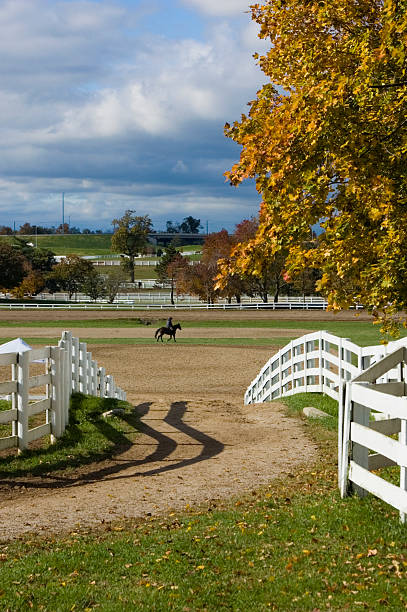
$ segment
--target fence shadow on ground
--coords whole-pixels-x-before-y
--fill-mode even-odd
[[[151,407],[151,401],[137,405],[130,414],[125,414],[122,418],[129,426],[129,432],[120,432],[102,418],[96,418],[94,424],[115,446],[106,452],[93,454],[74,461],[67,457],[53,464],[52,467],[41,464],[31,471],[29,476],[21,470],[15,472],[12,477],[1,473],[0,485],[12,486],[14,484],[31,488],[57,488],[77,486],[103,480],[115,480],[125,478],[146,477],[175,470],[208,460],[224,451],[224,444],[205,433],[185,423],[183,419],[189,403],[182,401],[172,403],[168,412],[162,421],[190,438],[192,443],[184,442],[183,447],[199,446],[200,450],[193,457],[171,460],[171,456],[180,445],[171,436],[157,430],[141,420],[148,415]],[[154,451],[139,459],[123,456],[134,444],[130,437],[138,433],[147,436],[155,443]],[[61,439],[56,443],[68,451],[73,439],[77,444],[82,439],[74,419]],[[69,468],[85,468],[84,473],[68,475],[55,472]],[[140,467],[165,461],[173,461],[146,471],[137,471]],[[109,465],[104,465],[96,469],[86,470],[86,464],[107,461]],[[123,472],[133,467],[137,470],[128,475]],[[33,450],[33,454],[42,452]],[[51,453],[54,447],[49,447]]]

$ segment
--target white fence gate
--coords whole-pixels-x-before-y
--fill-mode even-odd
[[[0,424],[11,424],[11,435],[0,438],[0,450],[16,447],[20,450],[26,449],[29,443],[46,435],[51,435],[51,441],[62,435],[69,420],[70,397],[73,391],[103,397],[108,397],[126,400],[126,393],[116,385],[112,376],[106,374],[105,369],[98,366],[87,349],[86,343],[82,343],[69,332],[65,330],[57,346],[52,346],[20,352],[0,354],[0,366],[11,366],[11,379],[0,383],[0,395],[11,400],[11,409],[0,411]],[[44,373],[30,376],[30,364],[41,361],[44,365]],[[30,417],[44,413],[44,423],[33,428],[29,428]],[[35,388],[44,390],[40,396],[29,394]]]
[[[361,496],[371,492],[399,510],[403,523],[407,515],[407,386],[405,382],[407,371],[407,337],[385,345],[361,347],[347,339],[337,337],[324,331],[318,331],[292,341],[269,360],[249,386],[245,394],[245,404],[269,401],[302,392],[322,392],[338,400],[338,478],[342,497],[347,494],[349,484]],[[400,486],[396,486],[371,472],[392,465],[400,465]],[[398,441],[388,436],[398,434]]]

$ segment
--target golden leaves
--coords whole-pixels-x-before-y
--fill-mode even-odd
[[[331,309],[341,309],[359,302],[387,323],[396,312],[407,308],[407,247],[407,224],[405,155],[407,150],[407,86],[404,67],[407,56],[407,18],[404,11],[395,11],[395,2],[383,3],[369,0],[355,3],[350,0],[303,4],[293,0],[257,5],[251,14],[261,27],[261,36],[269,37],[272,45],[260,65],[270,80],[250,104],[250,112],[226,134],[242,145],[240,161],[228,175],[235,186],[248,177],[256,177],[258,190],[263,195],[262,219],[257,236],[248,248],[242,248],[227,270],[249,270],[260,275],[263,259],[287,247],[289,258],[287,277],[312,264],[323,271],[318,287],[328,298]],[[324,219],[324,233],[313,247],[303,248],[309,237],[309,226]]]

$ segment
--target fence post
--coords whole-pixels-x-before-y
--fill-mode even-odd
[[[80,375],[80,389],[81,393],[86,394],[88,393],[87,384],[86,373],[87,361],[87,357],[86,353],[87,347],[86,343],[79,343],[79,353]]]
[[[60,399],[61,397],[60,408],[61,413],[60,420],[60,427],[61,429],[60,434],[61,436],[65,428],[66,397],[67,396],[66,381],[67,374],[66,359],[65,340],[60,340],[58,345],[60,349]]]
[[[99,396],[104,399],[106,392],[106,375],[105,368],[101,367],[100,369],[99,367]]]
[[[28,444],[27,440],[28,424],[28,389],[29,367],[29,357],[30,351],[17,353],[17,408],[18,412],[17,417],[17,424],[18,446],[19,452],[27,448]]]
[[[12,380],[18,382],[17,369],[17,365],[13,363],[11,367],[12,371]],[[13,422],[12,420],[12,436],[18,435],[18,420],[14,420]],[[17,397],[18,397],[16,393],[12,393],[11,398],[12,405],[12,409],[17,409]]]
[[[98,368],[96,360],[92,360],[92,395],[97,396],[98,386]]]
[[[61,402],[61,348],[52,346],[50,349],[51,355],[51,386],[52,390],[51,403],[51,442],[53,443],[57,438],[61,436],[62,431],[61,424],[62,417]]]
[[[341,476],[340,477],[340,487],[341,497],[344,498],[347,494],[347,482],[349,458],[350,432],[350,423],[352,414],[352,383],[346,383],[345,393],[344,414],[344,420],[342,436],[342,453],[340,465]]]
[[[86,372],[85,376],[86,378],[87,394],[92,394],[92,355],[90,351],[86,352]]]
[[[399,442],[407,447],[407,422],[405,419],[401,419],[401,430],[399,434]],[[400,488],[405,491],[407,490],[407,471],[406,467],[400,466]],[[400,520],[402,523],[406,523],[406,513],[400,512]]]
[[[343,431],[343,406],[344,396],[343,392],[344,390],[342,374],[343,370],[342,365],[342,354],[343,350],[342,345],[342,338],[339,338],[338,345],[338,482],[340,482],[341,470],[342,445]]]
[[[281,351],[280,349],[278,359],[279,359],[278,363],[279,381],[279,395],[281,398],[282,394],[283,387],[282,384],[282,358]]]
[[[290,370],[291,370],[289,383],[290,381],[291,383],[291,390],[293,393],[294,389],[294,362],[293,364],[294,358],[294,354],[293,341],[290,341],[290,356],[291,366]]]
[[[366,447],[352,441],[352,457],[353,461],[362,467],[368,469],[369,458],[368,460],[369,451]],[[353,403],[353,413],[352,422],[354,422],[369,427],[370,413],[370,408],[357,403]],[[367,496],[368,492],[359,486],[352,483],[352,489],[356,492],[359,497],[363,497]]]
[[[307,390],[308,381],[307,378],[307,341],[304,341],[303,346],[303,364],[304,384],[304,391],[306,394]]]
[[[73,357],[72,362],[73,360],[73,374],[72,387],[74,392],[79,392],[80,388],[79,379],[80,371],[80,367],[79,362],[80,364],[79,353],[79,340],[77,337],[73,337],[72,339]]]
[[[324,343],[322,336],[323,332],[319,330],[319,381],[320,391],[322,394],[324,390],[323,385],[323,341]]]
[[[68,388],[68,393],[70,398],[72,392],[73,386],[73,370],[72,366],[73,358],[73,343],[72,332],[68,331],[63,331],[63,340],[64,338],[67,354],[67,358],[68,366],[67,370]]]

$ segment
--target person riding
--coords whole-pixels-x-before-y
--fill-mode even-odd
[[[170,317],[172,316],[168,317],[167,321],[166,326],[169,330],[173,330],[173,326],[172,317]]]

